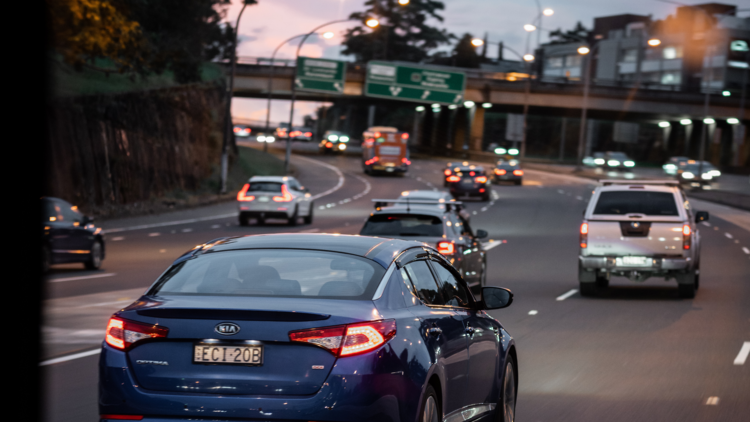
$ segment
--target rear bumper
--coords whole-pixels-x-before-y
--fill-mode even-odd
[[[408,372],[390,346],[386,345],[377,352],[346,359],[339,359],[322,388],[315,394],[303,396],[260,396],[161,392],[143,389],[130,369],[126,354],[104,344],[99,363],[99,415],[111,414],[144,415],[143,421],[159,422],[203,419],[220,420],[308,421],[313,420],[340,421],[390,421],[395,422],[416,420],[417,409],[414,403],[419,403],[422,385],[401,374]]]
[[[264,211],[262,210],[252,211],[244,210],[240,210],[240,216],[250,218],[254,218],[275,219],[273,218],[286,219],[291,218],[294,212],[293,206],[291,209],[283,210]]]
[[[480,185],[475,187],[455,187],[451,186],[449,190],[452,195],[457,196],[484,196],[489,194],[490,188],[484,185]]]
[[[618,266],[616,260],[616,256],[579,256],[581,267],[585,269],[596,270],[600,270],[612,272],[627,271],[658,272],[681,271],[690,269],[692,266],[692,260],[688,257],[652,258],[651,266]]]

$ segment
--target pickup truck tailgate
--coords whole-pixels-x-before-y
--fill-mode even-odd
[[[603,256],[627,256],[682,255],[683,249],[683,226],[681,222],[615,221],[588,221],[588,247],[585,251],[584,255]]]

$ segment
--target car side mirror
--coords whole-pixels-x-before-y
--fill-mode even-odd
[[[482,295],[481,308],[484,310],[498,309],[507,307],[512,303],[514,294],[509,289],[497,287],[484,287],[482,290]]]
[[[82,223],[83,226],[86,226],[90,224],[93,224],[94,220],[92,217],[87,216],[83,216]]]
[[[695,217],[695,222],[698,223],[709,220],[709,213],[706,211],[697,211]]]
[[[476,233],[476,238],[479,239],[483,239],[488,237],[488,232],[484,230],[477,230]]]

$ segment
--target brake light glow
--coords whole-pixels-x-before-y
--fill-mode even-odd
[[[513,171],[513,175],[518,176],[522,176],[523,174],[523,170],[518,169],[520,170],[515,170]]]
[[[487,177],[485,176],[480,176],[475,178],[475,182],[480,183],[486,183],[487,181]]]
[[[468,174],[471,176],[475,176],[476,173],[473,171],[472,171]]]
[[[334,145],[330,142],[328,142],[324,145],[328,148],[330,148]]]
[[[301,342],[324,348],[336,356],[352,356],[368,352],[381,346],[396,335],[396,320],[385,320],[362,323],[289,332],[289,337],[292,342]]]
[[[291,202],[293,199],[292,195],[289,193],[288,189],[285,184],[281,185],[282,196],[275,196],[271,199],[276,202]]]
[[[135,343],[139,341],[151,338],[157,338],[166,337],[168,332],[168,328],[154,325],[139,323],[115,317],[111,317],[107,326],[105,338],[106,343],[113,347],[121,350],[125,350]]]
[[[588,228],[588,223],[584,221],[581,225],[580,230],[580,247],[583,248],[587,248],[587,241],[589,226]]]
[[[501,176],[506,174],[506,170],[502,169],[495,169],[495,174]]]
[[[453,176],[449,176],[446,180],[449,182],[457,182],[461,180],[459,176],[455,175],[451,175]]]
[[[233,129],[234,133],[237,133],[241,131],[241,128],[237,127],[234,127]]]
[[[689,250],[691,246],[691,229],[689,225],[685,224],[682,229],[683,237],[683,249],[685,250]]]
[[[446,241],[440,241],[437,245],[438,252],[444,255],[450,255],[454,253],[455,251],[455,246],[452,242]]]
[[[312,135],[312,133],[310,132],[305,132],[305,136],[307,137],[311,137]]]
[[[452,173],[450,169],[448,169],[444,170],[445,177],[446,176],[450,176]]]
[[[250,186],[249,184],[245,184],[242,189],[238,192],[237,199],[239,201],[247,202],[255,200],[255,196],[251,196],[246,195],[247,191],[248,191]]]
[[[381,137],[381,133],[380,132],[376,132],[374,135],[375,138],[379,138]]]
[[[407,159],[409,158],[403,157],[401,160],[403,164],[409,165],[411,164],[410,160]]]

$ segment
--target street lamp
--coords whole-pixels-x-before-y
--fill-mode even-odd
[[[300,51],[306,39],[320,29],[326,26],[338,23],[349,21],[353,19],[343,19],[339,20],[331,21],[318,26],[308,33],[305,34],[298,45],[295,56],[295,63],[292,81],[291,101],[289,123],[289,130],[286,142],[285,161],[285,173],[289,173],[289,169],[291,154],[291,148],[292,140],[291,136],[293,125],[294,111],[294,107],[296,96],[296,87],[297,71]],[[370,18],[365,21],[365,23],[368,27],[373,28],[379,26],[379,21],[374,18]]]

